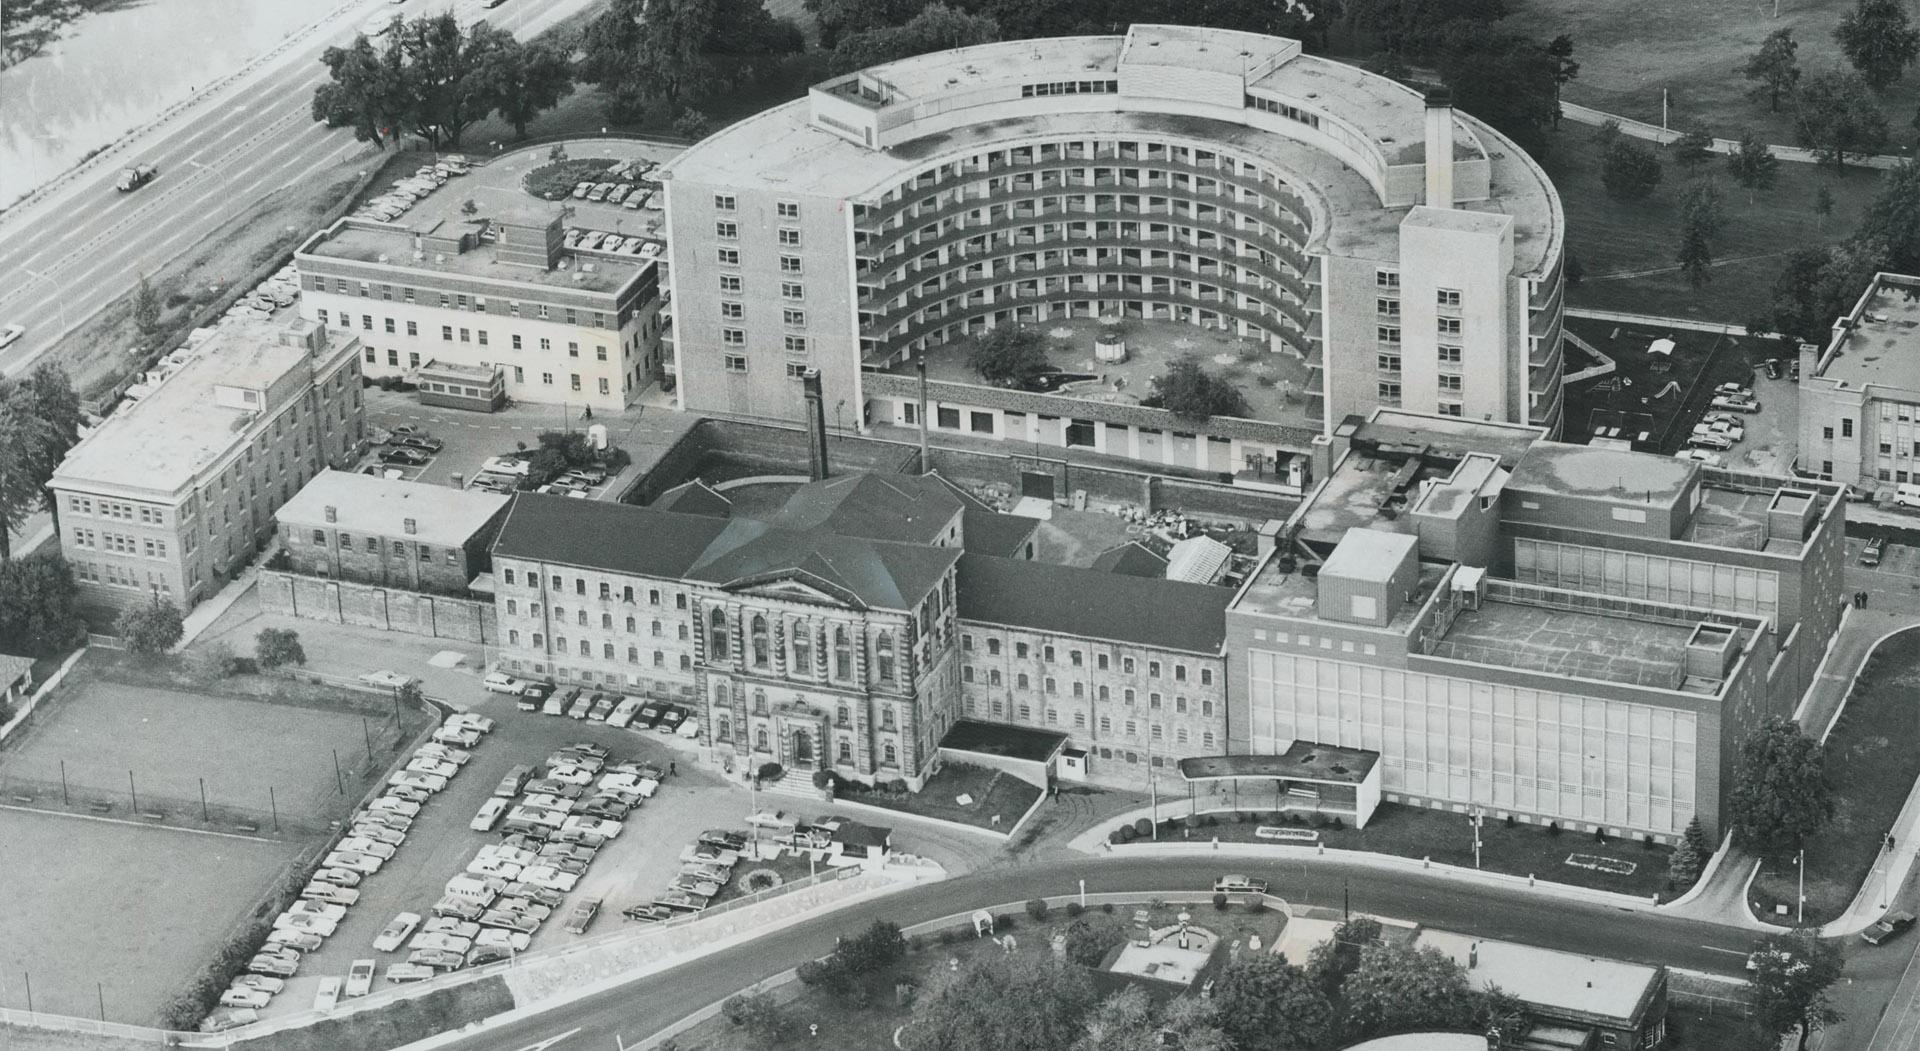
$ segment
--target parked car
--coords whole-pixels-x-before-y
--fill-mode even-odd
[[[529,917],[537,922],[543,922],[552,915],[554,908],[529,899],[503,895],[494,905],[492,909]]]
[[[1707,434],[1692,434],[1687,440],[1687,444],[1695,447],[1719,450],[1726,450],[1731,449],[1734,443],[1732,439],[1720,434],[1709,433]]]
[[[328,903],[302,900],[292,903],[282,914],[283,918],[293,916],[311,916],[337,923],[345,918],[347,910],[344,906]]]
[[[559,716],[564,714],[571,701],[578,693],[578,687],[564,694],[556,693],[549,695],[542,703],[540,708],[541,714],[549,716]]]
[[[343,980],[337,976],[327,976],[322,978],[316,990],[313,1009],[320,1012],[330,1011],[338,1006]]]
[[[373,942],[373,946],[377,951],[388,952],[393,951],[403,944],[406,940],[420,924],[422,919],[420,915],[409,912],[401,912],[383,929]]]
[[[1723,466],[1725,460],[1717,454],[1708,450],[1690,447],[1682,449],[1675,453],[1675,457],[1684,460],[1691,460],[1715,467]]]
[[[470,968],[512,959],[515,951],[506,946],[489,944],[485,945],[476,944],[465,956],[465,966]]]
[[[615,821],[624,821],[633,809],[633,805],[609,796],[597,796],[581,804],[576,812],[579,816],[598,818]]]
[[[389,860],[397,853],[397,848],[390,844],[382,843],[361,837],[350,836],[340,841],[336,850],[372,855],[384,861]]]
[[[583,694],[570,705],[566,713],[569,717],[577,720],[586,718],[592,709],[594,697],[599,695],[587,695]]]
[[[570,912],[564,928],[568,933],[579,935],[584,933],[598,913],[603,903],[603,899],[596,897],[587,897],[578,902]]]
[[[1710,404],[1714,409],[1718,409],[1751,413],[1757,413],[1762,409],[1759,401],[1736,396],[1721,395],[1713,398]]]
[[[610,750],[604,746],[586,741],[576,741],[566,746],[564,750],[586,756],[596,761],[597,766],[603,765],[610,756]]]
[[[352,835],[397,847],[405,842],[406,833],[389,828],[382,824],[368,822],[352,825]]]
[[[432,455],[417,449],[402,447],[395,447],[389,449],[380,456],[380,461],[388,465],[405,466],[422,466],[431,461]]]
[[[1251,893],[1264,894],[1268,890],[1266,881],[1242,875],[1227,875],[1216,880],[1213,887],[1214,893]]]
[[[389,965],[384,975],[385,980],[391,983],[400,984],[427,980],[435,977],[436,972],[433,968],[411,963]]]
[[[301,933],[317,935],[322,938],[329,937],[337,931],[338,921],[315,915],[295,913],[291,914],[283,913],[272,922],[275,929],[285,929]]]
[[[517,952],[526,952],[530,945],[530,935],[525,932],[513,931],[502,928],[479,928],[476,924],[473,938],[475,946],[501,947]]]
[[[593,720],[602,722],[606,721],[618,703],[618,699],[612,695],[596,694],[587,717]]]
[[[1862,566],[1871,567],[1876,567],[1881,564],[1886,541],[1885,536],[1877,536],[1869,539],[1861,554],[1859,561]]]
[[[686,709],[670,705],[663,708],[660,720],[654,725],[653,729],[664,734],[674,734],[690,714]]]
[[[483,907],[474,901],[449,895],[441,898],[430,911],[436,916],[445,917],[454,917],[464,920],[478,920],[485,911]]]
[[[520,679],[502,672],[494,672],[486,676],[483,681],[483,687],[491,692],[515,695],[522,695],[531,684],[526,680]]]
[[[1774,380],[1780,379],[1783,373],[1780,360],[1776,358],[1769,358],[1762,364],[1769,379]]]
[[[493,793],[495,797],[510,799],[521,792],[536,772],[536,768],[526,764],[514,765],[497,785]]]
[[[312,881],[301,890],[302,899],[344,906],[354,905],[359,899],[361,893],[357,890],[322,881]]]
[[[527,782],[524,789],[528,794],[547,795],[573,800],[579,800],[587,795],[587,788],[580,785],[568,784],[548,777]]]
[[[1862,939],[1871,945],[1879,945],[1896,936],[1915,922],[1915,916],[1912,912],[1896,911],[1885,915],[1875,923],[1861,932]]]
[[[434,454],[442,450],[444,444],[440,439],[419,435],[396,438],[393,443],[395,447],[400,448],[414,449],[430,454]]]
[[[472,712],[459,712],[447,717],[443,722],[443,728],[462,728],[484,735],[493,731],[496,726],[496,721],[489,717]]]
[[[390,784],[387,789],[387,794],[392,797],[418,804],[423,804],[430,799],[433,793],[424,788],[417,785],[405,784]]]
[[[546,866],[536,866],[523,870],[520,876],[521,881],[540,887],[567,892],[571,891],[579,879],[577,875]]]
[[[516,708],[521,711],[533,712],[539,710],[556,689],[550,684],[539,682],[529,682],[516,699]]]
[[[369,958],[353,960],[342,991],[344,996],[350,998],[366,995],[370,992],[376,965],[376,960]]]
[[[335,851],[328,854],[323,861],[323,866],[345,868],[368,875],[378,872],[383,863],[383,859],[367,854],[348,851]]]
[[[407,831],[411,828],[412,816],[391,809],[377,809],[371,806],[353,818],[355,824],[376,823],[387,828],[403,832]]]
[[[465,938],[442,932],[423,932],[412,939],[408,946],[414,950],[436,950],[464,954],[472,945],[471,939]]]
[[[677,913],[674,909],[657,903],[648,903],[629,907],[622,912],[623,918],[630,921],[658,922],[673,918]]]
[[[316,882],[327,883],[343,887],[357,887],[363,878],[361,874],[350,869],[329,867],[316,870],[312,878]]]
[[[491,831],[512,804],[508,799],[493,797],[483,802],[475,816],[469,823],[470,830],[483,832]]]
[[[407,957],[408,963],[420,966],[449,971],[457,969],[464,965],[464,955],[435,949],[412,950]]]
[[[570,766],[558,766],[549,770],[547,778],[569,785],[584,787],[591,784],[595,778],[592,771],[584,767]]]
[[[424,931],[443,933],[469,939],[475,938],[481,930],[476,923],[449,917],[436,917],[427,921],[423,926]]]
[[[535,794],[530,794],[524,798],[522,805],[531,808],[556,812],[563,815],[571,814],[577,804],[575,800],[554,796]]]
[[[748,843],[748,836],[744,833],[733,830],[710,829],[701,833],[698,840],[700,844],[714,847],[722,850],[743,851]]]
[[[413,754],[417,757],[432,757],[463,768],[472,758],[472,752],[464,749],[449,746],[435,742],[430,742],[419,747]]]
[[[618,728],[624,728],[628,727],[643,703],[637,698],[624,698],[609,714],[606,720],[608,725]]]
[[[247,970],[254,973],[285,978],[293,976],[299,968],[299,958],[297,954],[277,955],[264,953],[253,956],[248,962]]]
[[[478,744],[481,736],[479,732],[461,727],[443,726],[435,731],[431,739],[436,742],[464,748],[471,748]]]
[[[554,842],[585,845],[597,848],[604,845],[608,841],[607,837],[599,834],[578,829],[562,829],[555,833],[552,838]]]
[[[613,838],[618,836],[622,828],[619,822],[608,820],[577,816],[567,817],[561,829],[576,828]]]
[[[459,771],[458,765],[429,756],[415,758],[407,764],[406,771],[436,776],[450,781]]]
[[[538,928],[540,922],[524,914],[500,910],[488,910],[480,917],[479,922],[486,927],[530,934]]]
[[[659,703],[645,703],[636,714],[632,725],[636,728],[651,729],[660,721],[666,707]]]
[[[324,944],[324,940],[319,934],[288,928],[281,928],[269,932],[261,951],[293,949],[302,954],[318,951]]]
[[[710,902],[679,892],[669,892],[656,899],[654,905],[679,912],[698,912],[704,910]]]
[[[503,892],[504,896],[522,899],[545,906],[550,909],[559,907],[564,901],[564,894],[551,888],[543,888],[520,882],[509,883]]]
[[[481,857],[470,861],[464,871],[468,874],[485,877],[496,877],[504,879],[515,879],[520,873],[523,866],[513,862],[498,858]]]

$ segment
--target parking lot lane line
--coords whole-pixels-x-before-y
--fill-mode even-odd
[[[519,1051],[543,1051],[581,1032],[581,1027],[577,1027],[564,1033],[546,1039],[521,1049]]]
[[[0,810],[16,811],[133,827],[168,831],[270,844],[276,844],[282,841],[250,835],[189,828],[179,826],[79,814],[11,804],[0,804]]]

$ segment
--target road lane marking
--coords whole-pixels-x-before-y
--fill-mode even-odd
[[[519,1049],[519,1051],[543,1051],[583,1031],[581,1026],[576,1028]]]

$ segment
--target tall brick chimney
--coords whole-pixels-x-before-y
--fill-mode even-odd
[[[811,480],[820,481],[830,476],[822,389],[820,374],[818,368],[808,368],[803,375],[803,389],[805,401],[810,474]]]

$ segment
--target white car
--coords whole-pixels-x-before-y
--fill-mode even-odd
[[[399,799],[389,796],[384,796],[375,800],[367,806],[370,811],[383,811],[399,815],[406,818],[412,818],[418,815],[421,809],[419,804]]]
[[[471,729],[449,725],[445,725],[435,731],[431,738],[434,742],[462,748],[471,748],[478,744],[481,734]]]
[[[390,952],[399,948],[420,924],[423,919],[420,915],[408,912],[404,912],[397,915],[381,932],[373,941],[373,946],[377,951]]]
[[[477,857],[500,860],[524,866],[534,863],[537,854],[532,850],[503,843],[485,846],[477,853]]]
[[[375,822],[359,822],[352,826],[351,835],[394,846],[402,845],[407,835],[403,832]]]
[[[244,988],[257,990],[270,994],[276,994],[284,988],[285,982],[281,979],[266,975],[252,974],[242,974],[235,977],[230,984],[232,988]]]
[[[473,942],[476,947],[492,947],[508,949],[514,952],[526,952],[530,944],[530,935],[524,932],[514,931],[498,928],[477,929],[477,925],[471,925],[476,927],[477,933],[473,937]]]
[[[318,951],[324,944],[323,938],[317,934],[289,928],[283,928],[270,931],[261,950],[262,952],[292,950],[302,954]]]
[[[355,814],[353,821],[354,825],[359,826],[376,824],[391,830],[402,832],[408,831],[412,825],[412,818],[399,813],[386,810],[370,809]]]
[[[568,816],[562,825],[563,830],[577,831],[601,835],[610,839],[617,837],[623,827],[621,822],[580,816]]]
[[[523,866],[508,860],[494,857],[479,857],[468,863],[464,871],[468,874],[483,877],[496,877],[509,880],[517,878],[521,873]]]
[[[287,916],[308,915],[328,920],[336,923],[344,919],[347,913],[346,907],[336,904],[306,900],[300,900],[290,905],[282,915]]]
[[[349,851],[334,851],[325,857],[323,864],[328,867],[346,868],[367,875],[377,873],[383,864],[383,859],[368,854]]]
[[[305,914],[283,914],[274,920],[274,928],[291,930],[296,932],[317,935],[323,938],[331,936],[337,929],[337,922],[323,917]]]
[[[424,804],[435,794],[425,788],[409,784],[390,784],[386,790],[388,796],[418,804]]]
[[[436,776],[449,780],[459,772],[459,766],[433,757],[415,757],[406,767],[407,771]]]
[[[404,770],[395,773],[388,778],[389,785],[401,787],[410,787],[434,793],[444,790],[449,782],[446,777],[434,774],[421,773],[410,770]]]
[[[343,906],[353,905],[359,900],[360,891],[326,882],[313,881],[301,890],[302,899]]]
[[[480,927],[475,923],[453,917],[434,917],[425,923],[423,931],[443,933],[463,938],[474,939],[480,932]]]
[[[469,824],[471,830],[483,832],[492,830],[512,804],[510,800],[494,797],[485,801]]]
[[[348,998],[367,995],[370,991],[376,965],[376,961],[370,958],[353,960],[343,990],[343,995]]]
[[[606,720],[609,725],[618,728],[627,728],[632,721],[634,716],[639,710],[643,702],[637,698],[625,698],[615,707]]]
[[[219,1002],[222,1007],[258,1009],[266,1007],[271,999],[271,994],[256,989],[244,988],[230,988],[221,994]]]
[[[576,801],[558,796],[542,794],[530,794],[523,800],[523,805],[533,808],[558,812],[562,814],[570,814],[576,805]]]
[[[357,887],[363,878],[361,874],[348,869],[340,868],[322,868],[315,871],[312,877],[313,882],[330,884],[341,887]]]
[[[337,845],[337,850],[371,855],[384,861],[392,858],[398,849],[390,844],[382,843],[362,837],[348,837]]]
[[[586,767],[574,766],[557,766],[550,770],[547,777],[552,780],[568,785],[579,787],[584,787],[592,783],[594,779],[594,773]]]
[[[1714,433],[1690,435],[1686,444],[1696,447],[1718,450],[1730,450],[1734,444],[1734,440],[1725,435]]]
[[[472,947],[471,939],[440,932],[426,932],[415,936],[408,945],[411,950],[436,950],[463,954]]]
[[[484,688],[490,692],[517,695],[523,692],[530,683],[526,681],[501,672],[495,672],[487,675],[483,681]]]
[[[520,880],[535,886],[569,893],[578,881],[577,875],[546,866],[536,866],[523,871],[520,875]]]
[[[470,751],[430,742],[415,750],[414,758],[433,758],[462,768],[474,757]]]
[[[495,720],[472,712],[460,712],[448,717],[443,723],[443,728],[457,728],[469,729],[480,734],[490,733],[496,726]]]
[[[1674,454],[1676,458],[1699,462],[1714,467],[1720,467],[1724,465],[1724,459],[1717,454],[1707,450],[1698,448],[1684,448]]]
[[[655,779],[632,774],[623,774],[617,773],[604,776],[599,783],[599,788],[602,792],[615,791],[636,793],[643,798],[652,798],[659,786],[659,782]]]

